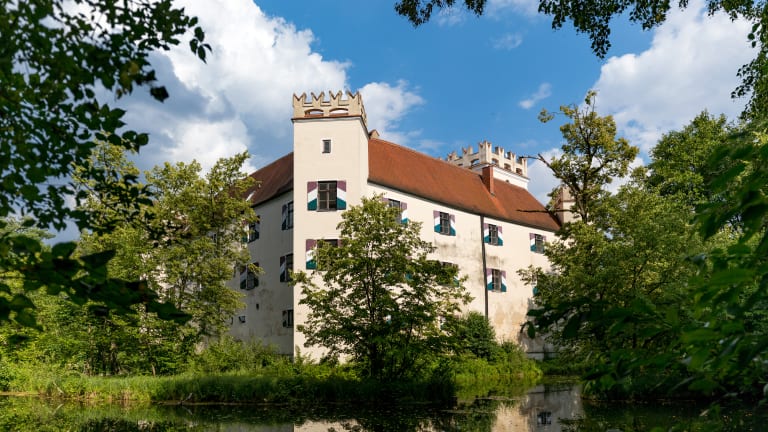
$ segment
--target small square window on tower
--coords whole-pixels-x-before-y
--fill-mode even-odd
[[[322,142],[322,153],[331,153],[331,139],[323,139]]]

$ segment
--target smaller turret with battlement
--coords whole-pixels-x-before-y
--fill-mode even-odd
[[[522,157],[517,157],[514,153],[505,151],[504,148],[497,146],[494,147],[491,142],[484,140],[478,144],[478,152],[473,151],[473,146],[461,149],[461,155],[454,151],[447,156],[445,160],[453,164],[470,169],[477,172],[482,172],[483,167],[489,166],[493,167],[494,177],[507,182],[527,189],[528,182],[527,169],[527,159]]]
[[[343,98],[344,94],[341,90],[336,93],[329,92],[329,99],[325,99],[325,92],[321,92],[318,96],[311,92],[311,97],[307,98],[306,92],[299,96],[294,94],[293,99],[294,119],[304,118],[327,117],[350,116],[357,116],[361,117],[366,128],[367,128],[367,118],[363,104],[362,97],[359,92],[354,93],[346,92],[347,99]]]

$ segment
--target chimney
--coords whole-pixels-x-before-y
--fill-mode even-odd
[[[488,190],[491,195],[495,195],[494,184],[493,171],[494,167],[491,165],[487,165],[482,168],[482,180],[485,186]]]

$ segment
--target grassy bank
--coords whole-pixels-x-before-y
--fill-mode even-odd
[[[45,397],[87,401],[95,403],[110,402],[152,403],[160,402],[187,403],[301,404],[332,403],[380,404],[385,403],[447,403],[470,392],[482,392],[491,387],[521,387],[533,382],[542,375],[536,364],[517,352],[506,352],[491,361],[469,356],[459,356],[443,359],[418,377],[383,381],[362,377],[353,364],[323,364],[300,358],[293,362],[281,356],[260,352],[259,358],[249,358],[244,363],[242,356],[224,355],[219,352],[203,355],[192,362],[187,371],[172,376],[123,376],[103,377],[89,376],[50,365],[6,365],[6,390],[35,393]],[[236,367],[231,365],[249,365]]]

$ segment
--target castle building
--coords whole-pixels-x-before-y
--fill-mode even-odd
[[[521,331],[535,288],[522,282],[516,271],[532,266],[549,267],[543,252],[547,241],[552,240],[561,223],[527,191],[527,161],[483,141],[476,153],[464,148],[461,157],[453,153],[444,161],[382,139],[376,131],[369,131],[361,95],[340,92],[328,95],[293,96],[294,147],[292,152],[251,174],[258,184],[247,195],[260,221],[251,225],[247,238],[251,261],[264,270],[257,275],[244,268],[237,271],[231,287],[243,290],[246,307],[232,320],[231,335],[242,340],[260,340],[286,354],[293,355],[296,349],[317,358],[323,350],[304,346],[304,335],[296,329],[306,318],[308,311],[300,302],[301,289],[290,284],[290,271],[314,269],[313,251],[318,240],[335,241],[339,235],[336,228],[345,208],[360,203],[361,198],[380,194],[401,211],[401,220],[422,222],[421,237],[435,246],[434,259],[457,265],[461,276],[467,276],[466,285],[474,300],[465,307],[487,315],[499,339],[517,341],[534,357],[542,352],[542,344],[528,339]]]

